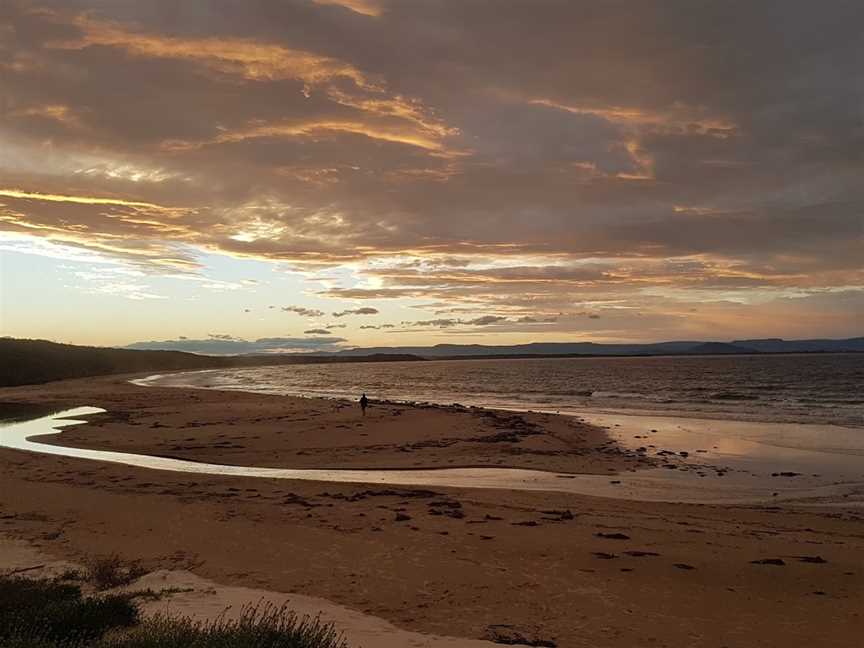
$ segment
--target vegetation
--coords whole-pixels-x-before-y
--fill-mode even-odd
[[[42,340],[23,340],[8,338],[0,338],[0,386],[35,384],[61,379],[134,372],[204,369],[225,366],[224,359],[178,352],[162,351],[142,351],[78,346],[54,343]]]
[[[89,580],[100,590],[109,589],[129,584],[147,572],[136,562],[128,563],[123,561],[117,554],[109,556],[91,559],[87,564],[88,570],[87,575]]]
[[[347,648],[346,643],[331,625],[322,623],[319,619],[300,618],[284,607],[265,605],[245,607],[236,620],[219,619],[211,622],[199,622],[183,617],[157,616],[140,621],[134,593],[84,596],[78,586],[55,580],[33,580],[17,577],[0,577],[0,648]]]
[[[184,618],[157,616],[149,619],[128,632],[98,644],[99,648],[346,648],[345,642],[332,626],[308,617],[300,619],[285,607],[265,605],[245,607],[236,620],[219,619],[212,622],[199,622]]]
[[[56,343],[44,340],[0,338],[0,387],[36,384],[57,380],[115,374],[207,369],[272,365],[336,362],[366,362],[420,360],[416,356],[394,354],[386,355],[381,354],[355,357],[330,357],[303,355],[278,355],[210,356],[178,351],[153,351],[80,346]]]
[[[127,595],[109,595],[97,597],[84,597],[78,586],[50,580],[33,580],[9,577],[0,579],[0,645],[4,648],[18,647],[59,648],[73,648],[94,646],[109,630],[130,627],[138,620],[138,610]]]

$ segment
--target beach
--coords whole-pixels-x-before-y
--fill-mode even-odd
[[[864,628],[863,512],[853,494],[737,504],[651,501],[564,491],[343,483],[167,471],[0,448],[0,534],[53,558],[79,562],[89,556],[115,554],[141,562],[149,570],[183,570],[222,585],[319,597],[413,632],[475,640],[523,637],[528,645],[587,646],[852,646]],[[136,385],[125,376],[75,380],[2,390],[0,402],[41,407],[39,415],[88,405],[106,410],[39,442],[223,465],[332,470],[498,468],[546,471],[563,484],[572,475],[587,475],[612,493],[625,482],[663,469],[673,459],[616,440],[614,432],[572,417],[466,407],[375,403],[364,418],[355,404],[339,400]],[[683,451],[666,472],[699,474]],[[720,483],[736,475],[720,468],[699,479]],[[775,478],[793,485],[800,476]]]

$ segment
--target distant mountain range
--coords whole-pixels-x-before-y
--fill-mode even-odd
[[[783,340],[778,338],[739,340],[729,342],[677,341],[642,344],[603,344],[588,342],[562,343],[534,343],[515,345],[472,345],[444,344],[428,346],[368,347],[338,351],[328,355],[345,356],[379,354],[409,354],[429,358],[476,356],[482,357],[499,356],[517,357],[524,356],[541,356],[584,355],[597,356],[695,354],[742,354],[765,353],[828,352],[864,352],[864,337],[837,340],[827,339],[795,340]]]
[[[352,362],[421,361],[418,357],[403,355],[363,355],[343,358],[332,356],[327,357],[299,354],[227,355],[205,355],[173,350],[139,350],[81,346],[56,343],[50,341],[1,337],[0,342],[0,387],[43,383],[56,380],[126,373],[158,372],[294,364]]]
[[[54,380],[115,374],[291,364],[356,362],[421,361],[425,359],[498,358],[584,356],[672,355],[713,355],[767,353],[834,352],[864,352],[864,337],[841,340],[816,339],[787,341],[779,339],[740,340],[731,342],[678,341],[648,344],[544,343],[502,346],[441,344],[432,346],[358,348],[326,353],[267,353],[232,355],[207,355],[176,350],[141,350],[77,346],[46,341],[0,337],[0,387],[42,383]]]

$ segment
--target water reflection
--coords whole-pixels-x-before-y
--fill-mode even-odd
[[[146,455],[59,446],[35,441],[36,437],[61,433],[63,427],[85,423],[81,417],[106,411],[97,407],[80,407],[25,421],[8,423],[0,427],[0,447],[52,455],[129,465],[140,468],[189,473],[261,478],[415,486],[500,489],[561,492],[647,501],[718,503],[750,503],[809,497],[835,497],[850,492],[855,485],[831,484],[778,487],[743,475],[718,479],[700,480],[677,471],[651,470],[613,476],[601,475],[566,475],[534,470],[497,468],[460,468],[392,470],[350,470],[286,469],[212,464]]]

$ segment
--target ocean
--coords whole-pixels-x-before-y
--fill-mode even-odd
[[[633,357],[455,360],[406,362],[291,365],[234,370],[220,370],[168,375],[158,378],[159,385],[189,386],[279,394],[357,399],[364,392],[372,399],[470,405],[525,410],[555,411],[568,414],[601,413],[655,414],[725,420],[828,424],[864,428],[864,354],[800,354],[796,355]]]

